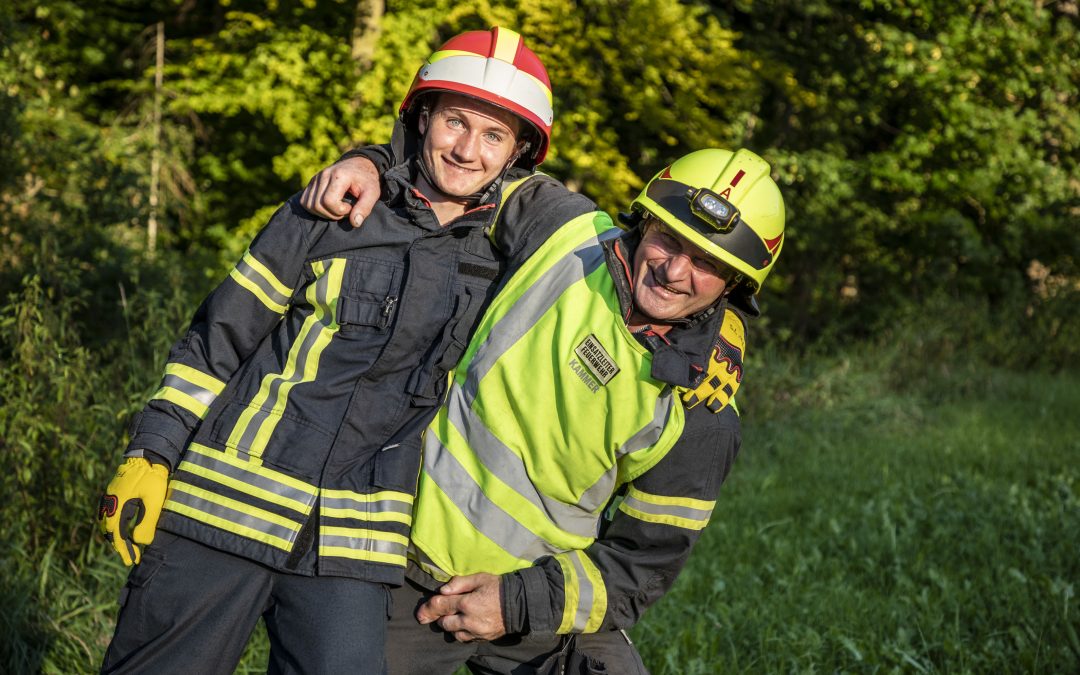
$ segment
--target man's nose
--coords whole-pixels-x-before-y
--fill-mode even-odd
[[[455,158],[466,161],[474,160],[478,154],[479,140],[479,135],[472,133],[465,133],[458,138],[453,148]]]
[[[675,253],[668,256],[664,266],[664,272],[668,282],[677,281],[684,279],[689,278],[692,271],[693,265],[690,256],[684,253]]]

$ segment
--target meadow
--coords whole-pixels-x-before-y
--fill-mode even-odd
[[[795,390],[787,374],[760,384],[788,400],[764,416],[749,412],[743,450],[691,562],[670,593],[632,633],[653,673],[801,672],[1022,673],[1076,673],[1080,667],[1080,603],[1076,594],[1080,576],[1080,377],[1075,373],[1026,373],[985,368],[920,373],[918,361],[871,370],[874,353],[856,359],[834,358],[815,365]]]
[[[931,365],[920,372],[903,351],[865,348],[841,356],[796,358],[766,351],[751,361],[743,391],[744,445],[708,528],[674,589],[630,632],[652,673],[662,674],[855,672],[944,673],[1075,673],[1080,665],[1080,604],[1076,592],[1080,576],[1080,417],[1080,373],[1021,372],[974,365]],[[92,537],[78,557],[64,560],[49,556],[29,574],[11,557],[3,584],[4,672],[93,673],[109,639],[125,571],[99,538]],[[260,629],[255,635],[238,672],[265,672],[267,642]],[[91,504],[75,502],[67,507],[90,515]]]

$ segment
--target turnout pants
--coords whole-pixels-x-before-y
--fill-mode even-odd
[[[142,562],[133,569],[121,594],[118,624],[102,665],[102,673],[173,673],[226,674],[233,673],[260,616],[264,619],[271,644],[268,673],[343,673],[384,675],[384,645],[389,599],[385,585],[338,577],[309,577],[282,573],[161,530],[144,552]]]
[[[435,624],[420,625],[415,618],[415,611],[432,593],[406,579],[405,586],[391,589],[392,611],[386,639],[386,652],[390,675],[451,675],[458,666],[465,665],[472,673],[486,675],[504,674],[509,675],[590,675],[594,674],[623,675],[649,675],[636,649],[622,630],[570,636],[547,634],[507,636],[490,642],[459,643]]]

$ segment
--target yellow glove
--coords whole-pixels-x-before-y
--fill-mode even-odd
[[[168,469],[162,465],[154,465],[144,458],[129,458],[120,467],[101,498],[99,510],[99,522],[102,532],[119,554],[126,567],[141,561],[141,547],[152,542],[165,497],[168,480]]]
[[[700,385],[695,389],[686,391],[682,396],[686,408],[692,408],[704,401],[711,412],[718,413],[731,403],[740,384],[742,375],[742,358],[745,347],[745,329],[741,317],[731,309],[725,308],[725,314],[717,340],[714,344],[712,356],[708,361],[708,372]]]

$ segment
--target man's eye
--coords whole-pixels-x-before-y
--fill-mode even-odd
[[[715,263],[710,258],[699,258],[693,258],[693,263],[695,267],[702,271],[715,274],[719,271]]]
[[[447,126],[455,128],[459,128],[463,124],[461,120],[456,118],[447,118],[446,121]]]
[[[495,144],[501,143],[503,141],[503,137],[497,133],[490,133],[485,134],[485,139],[489,142]]]

